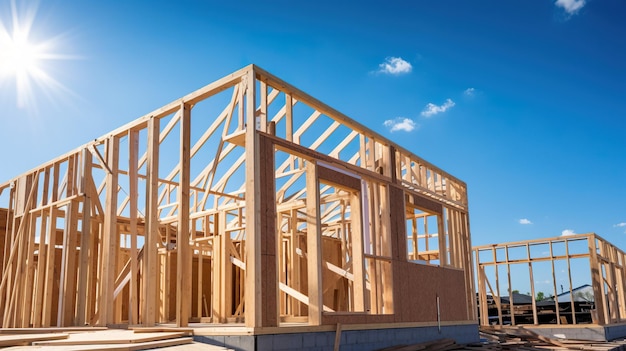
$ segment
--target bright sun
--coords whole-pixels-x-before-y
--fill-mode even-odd
[[[46,73],[42,64],[45,60],[66,59],[70,57],[53,53],[58,37],[39,42],[32,42],[30,35],[37,8],[26,8],[22,17],[18,13],[15,1],[11,1],[11,15],[12,26],[6,26],[0,17],[0,83],[7,81],[14,81],[15,87],[16,103],[19,108],[25,108],[34,107],[35,103],[34,88],[36,86],[44,90],[47,95],[51,92],[62,90],[68,92],[67,88]]]
[[[32,68],[36,67],[38,54],[36,46],[28,42],[28,38],[20,32],[14,32],[12,38],[7,44],[6,51],[3,56],[2,65],[10,72],[14,72],[16,76],[27,74]]]

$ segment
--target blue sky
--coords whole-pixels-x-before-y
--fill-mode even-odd
[[[0,147],[3,157],[0,173],[0,183],[83,144],[250,63],[257,64],[468,183],[473,244],[482,244],[556,236],[566,233],[595,232],[626,250],[626,20],[626,4],[623,0],[399,1],[325,1],[306,2],[294,1],[40,1],[35,9],[32,1],[15,1],[17,18],[32,16],[32,26],[27,40],[47,46],[47,52],[54,54],[37,62],[49,79],[31,80],[31,93],[19,99],[14,76],[0,69]],[[0,22],[9,33],[14,25],[10,0],[0,0]]]

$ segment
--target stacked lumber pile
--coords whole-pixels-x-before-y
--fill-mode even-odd
[[[7,350],[74,351],[136,351],[154,349],[169,351],[184,350],[207,351],[228,350],[222,347],[193,342],[192,329],[170,328],[163,329],[147,328],[141,328],[134,330],[121,330],[101,328],[58,328],[12,329],[0,329],[0,348]]]
[[[502,347],[501,350],[552,350],[556,351],[577,350],[590,350],[609,351],[626,350],[626,341],[620,340],[607,342],[584,340],[562,339],[549,338],[538,334],[520,326],[513,328],[481,328],[481,337],[490,341],[495,342]]]
[[[463,350],[486,351],[528,351],[539,350],[566,351],[571,350],[606,351],[611,351],[626,350],[626,340],[606,342],[602,342],[585,340],[574,340],[556,339],[545,337],[528,330],[521,327],[496,330],[497,329],[481,329],[481,339],[486,340],[482,342],[470,344],[458,344],[452,339],[444,339],[408,345],[399,345],[382,349],[379,351],[442,351]]]

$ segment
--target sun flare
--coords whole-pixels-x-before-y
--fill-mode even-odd
[[[68,59],[72,57],[54,53],[60,37],[55,37],[42,41],[36,41],[31,38],[31,32],[36,12],[36,7],[27,8],[19,14],[15,1],[11,1],[11,25],[6,25],[5,18],[0,18],[0,83],[14,82],[17,108],[29,108],[35,106],[35,95],[34,88],[37,87],[47,95],[61,91],[68,92],[70,91],[47,73],[44,66],[46,60]]]
[[[28,38],[20,33],[13,33],[13,36],[7,44],[5,53],[2,56],[1,64],[7,71],[12,72],[16,75],[27,74],[35,67],[36,67],[38,54],[36,46],[28,42]]]

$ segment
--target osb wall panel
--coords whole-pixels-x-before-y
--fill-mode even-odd
[[[277,248],[276,227],[276,202],[275,198],[276,194],[274,174],[275,170],[274,165],[274,147],[271,141],[265,138],[259,138],[259,146],[260,164],[261,166],[259,184],[260,182],[260,199],[263,199],[260,204],[260,215],[261,229],[259,234],[261,237],[261,272],[262,276],[261,283],[261,291],[262,297],[259,303],[262,303],[262,311],[263,325],[278,325],[278,308],[277,304],[278,300],[277,277],[278,276],[276,263],[277,259],[276,252]]]
[[[327,269],[322,269],[322,279],[323,299],[324,305],[329,307],[336,311],[346,311],[348,308],[348,296],[347,288],[348,280],[347,278],[336,275],[338,274]],[[338,239],[323,237],[322,240],[322,252],[323,260],[339,267],[343,267],[342,258],[341,260],[342,252],[341,241]]]
[[[51,311],[50,316],[52,316],[50,321],[48,321],[48,325],[53,325],[53,326],[57,324],[57,319],[59,303],[60,280],[60,276],[62,261],[62,248],[57,248],[53,251],[55,251],[54,273],[53,278]],[[36,258],[38,261],[38,254]]]
[[[193,257],[192,266],[192,297],[191,301],[192,307],[192,311],[198,311],[198,301],[202,304],[201,308],[202,312],[202,317],[206,317],[210,316],[211,300],[210,281],[211,283],[211,259],[207,257],[203,257],[202,262],[202,278],[201,276],[202,283],[201,292],[202,296],[198,300],[198,277],[199,257]]]
[[[392,246],[391,251],[393,260],[405,261],[407,258],[407,246],[405,202],[404,190],[396,185],[389,185],[389,212],[391,217],[390,222],[390,231],[392,234],[392,238],[391,242]]]
[[[162,321],[167,322],[175,319],[176,313],[176,289],[177,263],[177,252],[170,252],[161,256],[161,269],[167,266],[164,262],[168,259],[167,255],[169,254],[169,288],[166,292],[168,300],[166,313],[163,317]],[[212,301],[211,280],[211,258],[204,256],[202,262],[202,294],[201,303],[206,303],[206,306],[202,306],[202,316],[207,317],[211,315]],[[190,272],[192,279],[192,289],[189,293],[191,297],[191,308],[194,315],[198,308],[198,266],[199,258],[196,256],[192,258],[192,271]],[[162,270],[161,274],[166,274]],[[160,298],[164,297],[160,293]]]
[[[0,232],[5,232],[6,230],[7,220],[8,210],[4,208],[0,208]]]
[[[0,262],[4,262],[4,253],[5,247],[4,247],[7,229],[7,220],[8,210],[3,208],[0,208]]]
[[[338,323],[345,324],[367,324],[390,323],[394,323],[394,316],[389,314],[390,315],[371,315],[363,313],[324,313],[322,317],[322,325],[334,325]]]
[[[435,266],[423,265],[406,262],[395,262],[397,269],[393,274],[404,278],[395,280],[395,288],[402,292],[399,297],[398,309],[400,313],[398,322],[428,322],[437,321],[437,297],[439,297],[439,308],[441,321],[458,321],[467,319],[467,306],[464,298],[465,292],[464,275],[463,271]]]
[[[347,324],[409,322],[437,322],[437,297],[439,297],[439,307],[441,321],[458,321],[467,320],[467,306],[464,298],[465,294],[464,276],[463,271],[453,269],[395,261],[393,275],[403,279],[395,279],[394,284],[396,303],[395,315],[370,315],[363,313],[324,313],[321,323],[326,325],[340,323]]]

